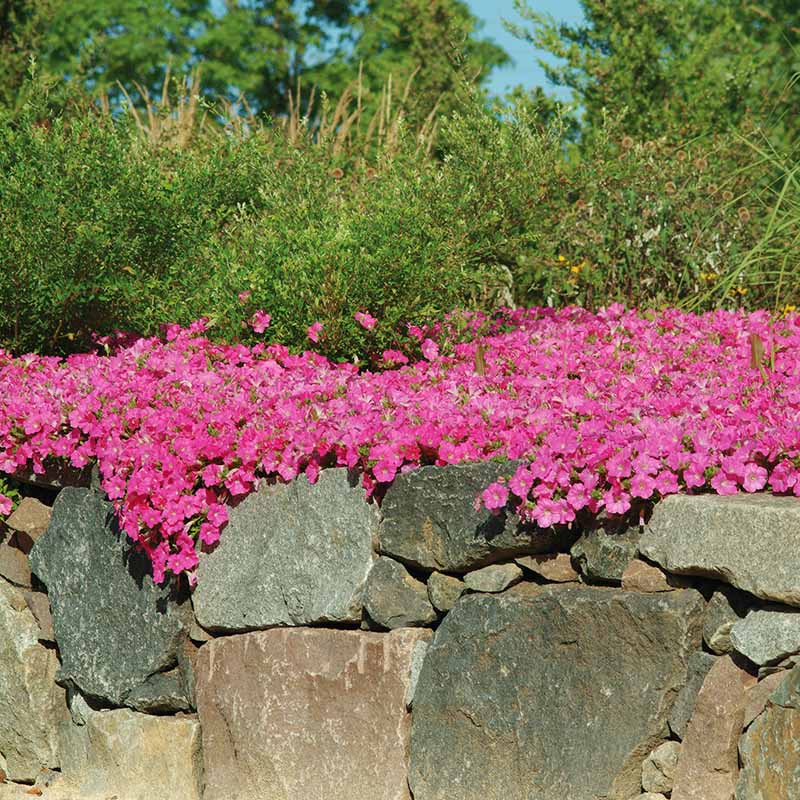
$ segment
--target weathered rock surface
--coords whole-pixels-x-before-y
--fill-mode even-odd
[[[717,659],[712,655],[698,650],[690,655],[688,662],[688,672],[686,682],[677,697],[669,715],[669,727],[673,734],[682,740],[693,712],[697,697],[707,674]]]
[[[380,544],[382,553],[422,568],[455,572],[464,572],[518,555],[556,551],[571,543],[575,536],[568,531],[542,530],[534,527],[521,525],[517,517],[507,513],[494,514],[487,510],[475,511],[474,500],[485,488],[499,477],[512,475],[518,465],[513,462],[498,463],[484,462],[441,467],[427,466],[397,476],[383,499]]]
[[[800,796],[800,668],[795,667],[771,695],[766,710],[757,717],[740,741],[739,746],[742,768],[736,789],[735,800],[794,800]]]
[[[579,573],[573,568],[570,555],[566,553],[551,553],[520,557],[514,560],[523,569],[538,575],[547,581],[559,583],[566,582],[573,582],[579,580]]]
[[[34,780],[42,768],[59,766],[59,761],[56,731],[59,723],[67,714],[65,692],[54,683],[58,663],[56,654],[38,643],[39,627],[26,605],[21,592],[0,579],[0,761],[5,760],[4,770],[10,780],[27,781]]]
[[[12,530],[20,534],[25,534],[25,537],[19,537],[20,544],[27,545],[27,553],[33,544],[46,530],[49,525],[52,514],[52,509],[35,498],[25,496],[20,502],[16,510],[5,520],[5,524]]]
[[[17,508],[4,523],[0,523],[0,575],[16,585],[27,588],[31,587],[31,572],[27,557],[34,543],[47,528],[51,515],[51,509],[35,499],[27,497],[21,500]]]
[[[800,610],[791,609],[781,606],[770,606],[750,611],[745,618],[735,623],[730,629],[730,639],[733,649],[744,655],[757,665],[765,665],[779,662],[788,655],[800,652]]]
[[[199,800],[202,796],[203,769],[200,731],[197,719],[191,716],[155,716],[133,712],[127,708],[107,711],[88,710],[85,725],[77,726],[71,720],[60,725],[60,744],[62,752],[64,777],[80,798],[108,798],[115,796],[122,800],[153,800],[157,798],[179,798],[183,800]]]
[[[0,523],[0,576],[19,587],[30,588],[31,584],[31,573],[27,555],[19,545],[18,534]]]
[[[192,620],[188,633],[190,640],[199,643],[203,643],[212,640],[214,636],[197,624],[196,620]]]
[[[642,787],[646,792],[657,793],[667,793],[672,791],[675,773],[681,748],[680,743],[668,740],[652,751],[642,765]]]
[[[420,640],[415,643],[412,653],[410,676],[409,683],[405,698],[405,704],[408,709],[411,709],[416,688],[419,676],[429,644],[429,640]]]
[[[433,606],[439,611],[445,613],[451,610],[466,588],[462,580],[439,572],[433,572],[429,577],[427,583],[428,597]]]
[[[583,533],[570,551],[572,558],[583,575],[592,582],[607,583],[619,583],[628,564],[635,558],[641,533],[637,525],[616,531],[600,528]]]
[[[666,573],[656,566],[647,563],[639,559],[633,559],[626,567],[621,577],[622,588],[628,591],[635,591],[653,593],[671,591],[677,588],[686,588],[688,584],[687,580]]]
[[[689,653],[700,644],[703,602],[698,592],[688,590],[652,595],[589,587],[577,588],[556,585],[525,593],[514,590],[498,595],[475,594],[463,597],[441,624],[426,655],[415,694],[411,746],[410,784],[415,800],[529,800],[534,797],[588,800],[600,797],[629,799],[639,793],[642,761],[663,738],[669,707],[685,680]]]
[[[429,630],[403,629],[384,634],[341,630],[297,628],[278,629],[216,639],[200,648],[197,669],[197,699],[205,753],[206,785],[204,800],[251,800],[258,798],[348,800],[409,800],[405,766],[410,720],[406,707],[415,644],[431,637]]]
[[[794,654],[783,659],[776,663],[758,667],[758,678],[762,679],[767,676],[776,673],[781,673],[787,670],[793,669],[800,661],[800,654]]]
[[[418,626],[433,623],[438,617],[429,600],[426,585],[412,577],[403,565],[389,558],[380,557],[375,563],[368,577],[364,597],[364,606],[371,620],[383,627],[389,629]]]
[[[522,570],[515,564],[495,564],[467,573],[464,577],[464,582],[467,588],[475,592],[481,592],[496,593],[501,592],[519,582],[522,578]]]
[[[707,606],[704,628],[704,641],[711,651],[718,654],[726,654],[733,650],[730,640],[730,630],[735,623],[744,618],[749,610],[758,602],[751,596],[743,593],[731,587],[725,587],[713,593]]]
[[[154,674],[168,670],[177,664],[177,650],[186,634],[188,601],[177,602],[170,588],[156,586],[149,575],[150,567],[145,556],[134,553],[127,539],[117,528],[111,505],[92,489],[66,488],[57,496],[49,529],[34,545],[30,558],[33,570],[47,586],[52,612],[54,629],[62,660],[60,678],[88,695],[115,705],[125,705],[127,696]]]
[[[738,776],[737,742],[742,731],[747,688],[755,684],[755,678],[737,666],[729,655],[719,658],[711,668],[698,695],[693,714],[684,737],[675,777],[671,800],[730,800],[735,788]]]
[[[34,617],[39,627],[39,640],[43,642],[55,643],[55,637],[53,628],[53,624],[49,601],[47,595],[41,592],[23,592],[23,597],[28,608]]]
[[[192,703],[186,683],[186,677],[181,669],[174,669],[164,673],[158,673],[150,676],[126,696],[126,705],[137,711],[153,714],[164,714],[179,711],[186,712],[192,710]]]
[[[645,792],[637,796],[634,800],[667,800],[666,796],[660,793]]]
[[[796,606],[800,605],[800,499],[774,496],[764,493],[742,494],[728,496],[706,495],[672,495],[657,503],[639,547],[641,553],[670,572],[716,578],[761,598]]]
[[[748,688],[747,693],[743,723],[743,728],[747,728],[762,712],[766,708],[768,700],[773,691],[783,682],[786,677],[786,671],[778,673],[774,673],[765,677],[754,685]]]
[[[346,469],[322,470],[316,485],[311,485],[304,475],[290,483],[262,487],[230,511],[230,519],[215,550],[201,557],[193,603],[198,623],[211,632],[245,631],[276,626],[293,626],[327,622],[358,622],[361,618],[363,588],[374,558],[372,546],[378,532],[378,513],[376,507],[368,503],[361,485],[350,485]]]

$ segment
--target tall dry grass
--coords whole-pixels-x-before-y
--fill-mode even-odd
[[[349,84],[338,98],[332,98],[313,85],[307,92],[300,82],[288,95],[288,113],[267,118],[256,114],[242,95],[234,102],[224,99],[211,100],[203,91],[201,68],[196,68],[189,74],[177,79],[168,64],[160,94],[154,97],[142,84],[133,84],[138,96],[134,98],[125,86],[118,86],[137,131],[150,146],[183,149],[199,143],[204,139],[228,136],[243,138],[280,131],[293,146],[310,145],[325,149],[331,157],[369,157],[378,153],[391,156],[398,152],[401,137],[408,127],[407,107],[411,98],[417,69],[399,88],[390,74],[374,99],[365,86],[361,68],[356,79]],[[439,100],[413,131],[417,156],[430,156],[435,145],[439,123]],[[98,101],[102,114],[115,114],[114,104],[108,94],[101,94]]]

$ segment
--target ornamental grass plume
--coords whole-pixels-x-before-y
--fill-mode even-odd
[[[377,503],[395,475],[421,466],[508,459],[521,462],[511,477],[488,486],[477,501],[492,509],[510,507],[535,526],[583,524],[596,514],[627,515],[670,493],[708,491],[725,494],[768,490],[800,496],[800,315],[718,311],[697,316],[676,310],[639,313],[612,306],[593,314],[580,308],[536,308],[460,316],[459,336],[453,336],[453,322],[414,331],[426,357],[413,363],[400,351],[387,351],[383,359],[396,367],[375,372],[331,361],[311,351],[295,355],[282,345],[218,345],[206,339],[202,320],[185,329],[170,325],[165,338],[142,338],[104,354],[78,354],[65,359],[0,352],[0,473],[42,472],[48,460],[63,459],[79,469],[94,459],[123,530],[150,558],[156,582],[171,574],[194,574],[200,548],[216,544],[228,518],[229,502],[255,490],[262,481],[290,481],[302,474],[314,483],[322,469],[341,466],[360,471],[365,490]],[[752,361],[753,341],[770,342],[769,381]],[[9,512],[9,498],[0,494],[0,514]]]

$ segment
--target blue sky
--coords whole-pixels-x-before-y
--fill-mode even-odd
[[[528,87],[540,85],[552,92],[553,88],[548,86],[542,70],[536,62],[544,53],[538,53],[529,43],[516,39],[503,28],[502,18],[518,23],[524,23],[523,19],[515,12],[513,0],[467,0],[474,14],[484,21],[483,36],[492,39],[506,50],[514,61],[515,65],[495,70],[489,79],[488,86],[493,93],[499,94],[518,84]],[[552,14],[559,21],[579,22],[582,18],[582,11],[579,0],[528,0],[528,5],[535,10]],[[568,95],[558,92],[561,97],[568,100]]]

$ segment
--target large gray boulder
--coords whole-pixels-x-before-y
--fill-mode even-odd
[[[346,468],[322,470],[316,485],[310,484],[304,475],[290,483],[264,486],[230,511],[230,519],[215,550],[202,556],[192,603],[200,626],[212,632],[240,632],[279,626],[299,626],[320,623],[358,622],[361,618],[364,585],[374,559],[373,542],[379,532],[377,507],[366,502],[364,489],[349,480]]]
[[[59,660],[54,650],[45,648],[38,641],[38,624],[27,607],[22,592],[0,578],[0,763],[5,762],[7,777],[15,781],[34,781],[42,768],[59,766],[57,730],[59,724],[67,715],[65,691],[54,683]]]
[[[409,780],[415,800],[498,800],[632,798],[640,793],[641,762],[665,738],[667,712],[686,678],[688,656],[701,642],[703,598],[692,589],[660,594],[639,594],[604,588],[572,588],[553,586],[530,592],[463,596],[438,629],[422,667],[414,699]]]
[[[461,465],[428,466],[398,475],[387,491],[383,501],[380,546],[382,553],[421,568],[451,572],[463,572],[520,555],[551,552],[568,547],[576,536],[565,530],[543,529],[521,524],[519,518],[507,512],[493,513],[485,509],[475,510],[475,500],[487,486],[502,476],[511,476],[517,468],[517,462],[484,462]]]
[[[670,572],[716,578],[761,598],[800,607],[800,499],[762,494],[742,494],[728,496],[706,495],[671,495],[657,504],[639,545],[640,552]]]
[[[189,602],[172,586],[156,586],[150,575],[150,566],[145,556],[134,551],[132,544],[117,526],[111,504],[94,490],[67,487],[57,497],[50,526],[33,547],[30,556],[32,570],[47,586],[52,610],[53,626],[62,661],[60,680],[101,701],[119,706],[126,705],[128,697],[147,685],[152,676],[177,666],[177,653],[188,627]]]

